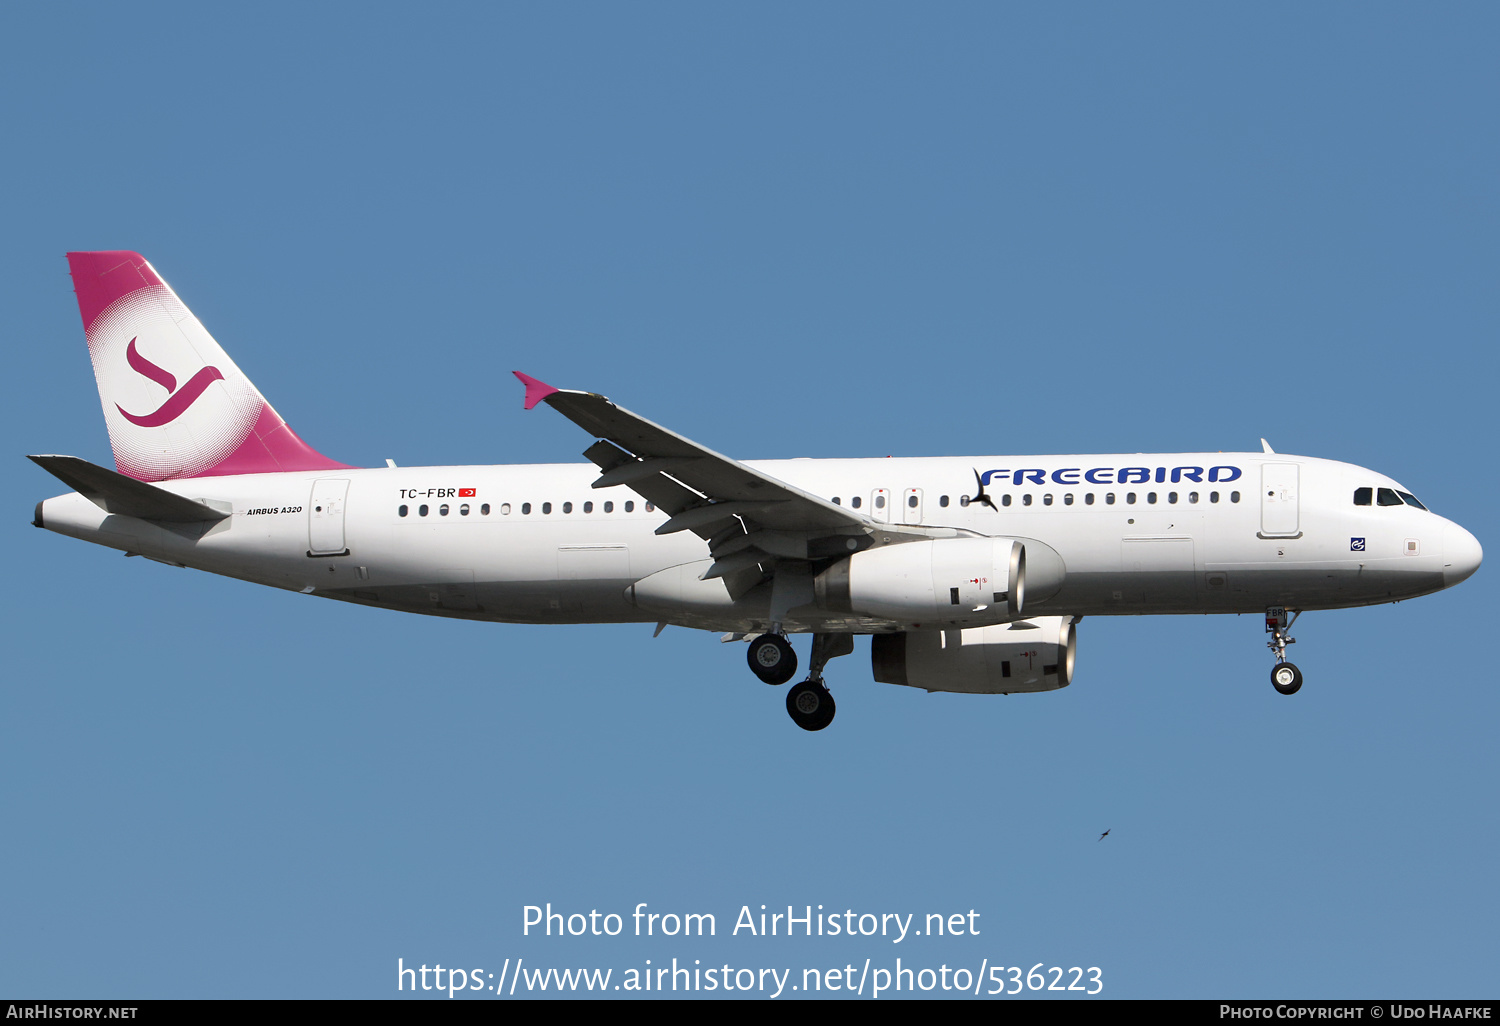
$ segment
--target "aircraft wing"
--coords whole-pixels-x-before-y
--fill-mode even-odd
[[[667,513],[670,518],[655,531],[659,535],[688,530],[707,540],[717,561],[708,576],[722,576],[779,559],[815,559],[846,554],[869,546],[873,530],[888,534],[905,533],[899,525],[880,524],[694,442],[621,407],[599,394],[556,389],[517,371],[515,375],[526,385],[526,409],[544,402],[600,440],[583,453],[603,471],[594,488],[625,485]]]

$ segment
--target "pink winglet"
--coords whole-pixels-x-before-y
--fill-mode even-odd
[[[517,370],[512,372],[526,387],[524,409],[529,410],[552,394],[561,391]]]

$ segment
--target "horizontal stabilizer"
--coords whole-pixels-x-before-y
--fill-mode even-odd
[[[155,486],[74,457],[61,455],[31,455],[30,459],[108,513],[135,517],[147,520],[182,523],[215,522],[227,518],[229,514]]]

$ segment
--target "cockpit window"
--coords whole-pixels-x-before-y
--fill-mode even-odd
[[[1407,505],[1423,510],[1427,509],[1415,496],[1407,492],[1402,492],[1398,491],[1398,495],[1402,498]]]
[[[1378,488],[1377,501],[1379,506],[1398,506],[1403,504],[1401,499],[1393,489],[1387,488]]]
[[[1353,502],[1355,506],[1368,506],[1372,505],[1373,493],[1373,488],[1368,487],[1355,488]]]

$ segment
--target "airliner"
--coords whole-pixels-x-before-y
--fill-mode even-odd
[[[828,727],[836,707],[822,674],[829,660],[852,652],[855,635],[870,635],[873,678],[933,692],[1011,694],[1061,689],[1074,677],[1078,622],[1086,616],[1263,612],[1277,692],[1297,693],[1303,675],[1286,657],[1291,625],[1302,612],[1400,601],[1452,587],[1478,570],[1483,550],[1470,532],[1428,510],[1409,489],[1383,474],[1347,463],[1276,453],[1263,439],[1261,452],[741,461],[722,455],[591,392],[558,389],[519,371],[525,409],[546,405],[584,430],[586,464],[356,468],[325,457],[293,432],[143,256],[127,251],[69,253],[68,260],[115,461],[114,471],[64,454],[29,457],[73,490],[36,505],[34,526],[172,565],[377,608],[473,620],[542,624],[643,622],[711,631],[747,644],[748,668],[767,685],[784,685],[798,674],[792,635],[811,634],[807,676],[785,695],[790,718],[809,732]]]

